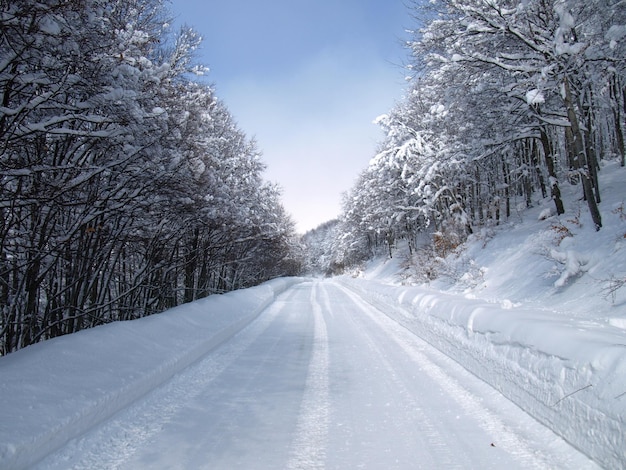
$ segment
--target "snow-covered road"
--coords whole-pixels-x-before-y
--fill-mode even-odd
[[[503,468],[597,468],[592,462],[484,383],[342,285],[331,280],[299,283],[286,291],[243,330],[156,389],[38,463],[38,469],[99,468],[139,469],[143,468],[194,469],[291,469],[324,468],[330,469]]]

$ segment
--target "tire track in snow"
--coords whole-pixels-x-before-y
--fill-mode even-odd
[[[329,388],[328,369],[329,359],[327,327],[323,315],[322,309],[317,299],[318,283],[312,286],[310,299],[314,318],[314,333],[313,348],[306,381],[305,390],[299,414],[295,437],[291,447],[290,458],[286,467],[291,470],[314,469],[325,469],[325,462],[329,420]]]
[[[448,438],[438,428],[424,411],[419,400],[415,399],[398,371],[398,365],[391,362],[381,347],[380,339],[376,339],[371,331],[363,327],[363,320],[356,321],[354,317],[348,315],[347,319],[352,323],[354,329],[360,331],[370,350],[374,352],[392,382],[397,393],[407,405],[406,419],[419,426],[421,436],[427,445],[426,452],[420,454],[419,468],[444,468],[448,470],[465,468],[459,462],[470,461],[463,449],[457,448],[453,452],[448,444]],[[362,312],[366,307],[356,299],[351,292],[337,286],[338,290],[348,297]],[[380,328],[380,332],[387,331],[375,320],[373,324]],[[367,316],[371,318],[370,312],[365,312]]]

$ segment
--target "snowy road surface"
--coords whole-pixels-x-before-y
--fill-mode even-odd
[[[287,290],[252,323],[173,378],[89,432],[73,440],[38,464],[38,469],[148,469],[163,468],[172,469],[412,469],[461,468],[466,469],[597,468],[588,459],[467,371],[338,283],[331,281],[304,282]]]

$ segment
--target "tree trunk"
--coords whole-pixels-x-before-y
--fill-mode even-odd
[[[583,185],[583,189],[588,205],[591,216],[597,231],[602,227],[601,215],[594,196],[592,183],[583,144],[582,136],[572,98],[568,78],[564,78],[564,86],[565,96],[564,100],[570,125],[572,150],[574,167],[580,175]]]
[[[551,196],[555,204],[557,215],[560,215],[564,213],[564,207],[561,196],[558,180],[555,169],[555,164],[554,157],[548,136],[544,128],[540,128],[540,138],[542,145],[550,182]]]
[[[509,219],[511,215],[510,190],[510,175],[508,170],[508,166],[505,158],[502,164],[502,168],[505,186],[504,190],[505,198],[506,218]]]
[[[626,107],[626,100],[623,99],[626,95],[626,89],[621,89],[618,82],[618,78],[614,76],[611,88],[613,101],[612,105],[614,124],[615,145],[620,155],[620,165],[625,167],[626,161],[626,152],[622,127],[622,118],[621,103],[622,101]]]
[[[192,238],[188,243],[187,250],[188,250],[185,261],[185,271],[184,269],[185,280],[184,297],[183,302],[186,303],[196,300],[197,282],[196,276],[199,257],[199,228],[194,228]]]
[[[532,164],[535,170],[538,180],[542,194],[542,198],[547,198],[547,191],[543,173],[541,167],[539,163],[539,158],[537,145],[534,139],[530,139],[528,144],[531,148],[531,154]]]
[[[583,133],[585,137],[586,159],[586,165],[590,175],[590,177],[594,191],[594,196],[597,204],[601,203],[601,199],[598,176],[598,164],[594,141],[593,140],[592,127],[593,125],[591,109],[587,109],[587,131]]]

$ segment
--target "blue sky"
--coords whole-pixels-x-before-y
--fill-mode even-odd
[[[256,138],[268,168],[265,177],[283,188],[283,203],[296,222],[298,230],[303,232],[339,215],[342,193],[350,189],[359,172],[366,167],[383,135],[372,122],[378,115],[385,113],[401,98],[405,86],[403,64],[408,56],[402,42],[408,37],[404,30],[414,26],[403,0],[172,0],[169,7],[177,23],[194,27],[203,36],[203,44],[198,56],[199,61],[210,68],[209,79],[245,133]]]

